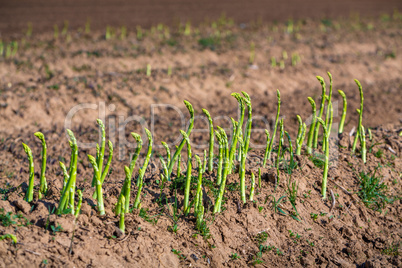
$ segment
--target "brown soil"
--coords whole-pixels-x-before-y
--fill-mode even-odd
[[[333,21],[328,25],[309,20],[294,21],[295,32],[288,33],[284,24],[269,25],[247,24],[244,30],[225,22],[214,28],[203,26],[189,37],[172,29],[168,40],[160,33],[147,32],[141,41],[132,32],[122,41],[116,37],[106,41],[101,33],[84,34],[75,32],[56,39],[49,33],[19,40],[20,48],[15,56],[0,59],[1,94],[0,99],[0,151],[0,182],[3,214],[8,212],[28,218],[29,226],[22,217],[7,228],[0,223],[0,235],[11,233],[17,236],[18,242],[15,246],[8,240],[0,241],[0,253],[3,267],[40,266],[116,266],[174,267],[183,266],[242,267],[253,264],[269,267],[299,266],[342,267],[362,266],[373,267],[401,267],[401,209],[402,139],[398,134],[402,129],[402,85],[400,76],[402,72],[401,19],[393,16],[372,20],[358,18]],[[285,128],[294,140],[297,129],[297,113],[306,121],[312,111],[306,97],[311,96],[318,102],[321,89],[315,75],[325,76],[328,69],[334,77],[334,103],[341,100],[336,89],[345,91],[348,101],[348,112],[344,135],[339,139],[333,134],[328,190],[333,191],[336,203],[331,210],[331,201],[323,201],[320,192],[322,170],[306,155],[297,158],[298,164],[291,177],[282,168],[276,192],[274,180],[276,170],[270,161],[268,169],[262,169],[262,187],[256,190],[255,201],[239,207],[238,174],[229,175],[224,212],[214,217],[209,210],[206,216],[211,237],[204,237],[196,232],[194,216],[182,216],[178,222],[178,233],[171,232],[174,194],[167,186],[163,192],[169,205],[158,205],[160,164],[157,157],[153,158],[146,173],[142,204],[150,218],[140,217],[138,209],[126,215],[126,236],[118,236],[116,229],[118,219],[112,211],[124,179],[124,165],[129,165],[128,155],[135,150],[126,141],[132,131],[143,133],[139,123],[123,124],[129,116],[139,116],[151,128],[151,104],[168,104],[177,106],[189,119],[182,102],[185,98],[192,103],[198,117],[191,139],[195,152],[201,155],[209,137],[201,130],[206,128],[200,108],[207,108],[213,117],[228,116],[236,117],[237,103],[230,93],[244,90],[251,95],[254,120],[247,178],[248,188],[251,171],[256,173],[261,164],[264,142],[263,129],[272,126],[276,109],[276,88],[282,93],[281,116],[285,117]],[[95,148],[80,148],[77,187],[84,190],[84,200],[81,213],[76,221],[69,215],[57,216],[50,213],[59,201],[63,178],[57,161],[68,162],[70,151],[65,133],[64,123],[69,111],[81,103],[99,104],[105,102],[107,133],[115,148],[112,170],[104,185],[106,217],[98,217],[90,185],[92,174],[86,155],[95,153]],[[28,204],[23,199],[28,177],[28,163],[20,142],[27,143],[33,151],[37,179],[40,168],[40,143],[32,134],[37,131],[44,132],[48,146],[47,178],[50,190],[48,196]],[[364,91],[364,126],[372,128],[373,139],[368,141],[368,163],[364,165],[359,154],[351,154],[349,132],[357,124],[358,92],[354,77],[362,83]],[[377,168],[376,174],[387,187],[387,195],[394,200],[379,211],[366,207],[361,199],[358,172],[372,173]],[[153,133],[155,145],[163,141],[173,142],[179,135],[179,129],[185,129],[177,112],[171,109],[158,108],[155,115]],[[100,111],[87,109],[74,115],[71,128],[81,142],[96,142],[98,137],[95,121]],[[274,211],[271,194],[277,199],[286,194],[287,183],[290,178],[299,184],[296,206],[300,221]],[[215,33],[218,29],[222,38],[206,49],[197,41]],[[250,42],[255,42],[255,63],[249,66]],[[294,210],[287,200],[279,206],[288,215]],[[284,68],[271,66],[271,56],[284,62]],[[215,118],[214,124],[229,128],[227,120]],[[293,53],[300,55],[301,61],[292,67],[291,60]],[[183,192],[179,190],[177,196],[181,211],[183,200]],[[270,249],[258,256],[259,243]],[[215,181],[216,173],[204,175],[205,180]],[[339,120],[340,110],[335,109],[334,127]],[[146,75],[146,64],[152,65],[151,77]],[[208,197],[214,202],[213,192],[207,187]],[[257,240],[266,233],[266,241]],[[132,196],[137,191],[133,183]],[[156,152],[164,153],[157,145]],[[284,50],[289,56],[284,60]],[[60,225],[63,229],[52,230]]]

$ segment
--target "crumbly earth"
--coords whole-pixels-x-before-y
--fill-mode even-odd
[[[215,28],[203,25],[188,37],[171,28],[168,39],[163,32],[146,32],[141,41],[131,32],[121,41],[117,36],[108,41],[100,33],[84,34],[75,32],[55,39],[51,33],[19,38],[20,48],[15,56],[0,59],[0,152],[0,206],[1,210],[0,235],[15,234],[18,240],[17,245],[6,239],[0,242],[1,267],[61,266],[210,267],[243,267],[249,265],[265,267],[311,266],[328,267],[401,267],[401,214],[402,136],[402,87],[400,75],[402,71],[401,21],[399,15],[385,19],[356,19],[320,22],[311,20],[295,21],[293,32],[284,24],[261,25],[250,24],[240,28],[227,22],[218,23]],[[276,150],[265,168],[261,169],[261,187],[256,187],[254,202],[249,201],[244,206],[240,204],[239,178],[237,173],[229,174],[223,212],[214,216],[206,206],[206,228],[201,232],[196,229],[195,216],[182,216],[183,189],[172,190],[178,181],[176,171],[161,193],[159,186],[161,170],[158,154],[165,155],[160,141],[169,142],[172,152],[180,130],[185,128],[189,117],[182,100],[189,100],[193,105],[197,116],[191,140],[195,153],[201,156],[209,140],[208,127],[201,109],[206,108],[214,119],[214,125],[230,129],[230,117],[237,118],[237,103],[230,93],[244,91],[250,94],[253,107],[252,149],[249,153],[246,180],[249,191],[251,172],[258,175],[266,140],[263,129],[268,128],[272,134],[277,106],[276,89],[281,91],[281,116],[294,145],[298,127],[296,115],[307,121],[312,111],[306,97],[312,96],[319,106],[321,86],[314,76],[323,76],[328,84],[326,70],[333,75],[334,126],[331,142],[331,164],[329,172],[328,199],[323,201],[321,194],[322,169],[317,158],[304,154],[295,158],[298,166],[291,171],[281,164],[278,182],[273,161],[277,159]],[[84,194],[81,212],[76,219],[70,215],[57,216],[53,213],[59,202],[63,179],[58,161],[69,164],[70,150],[65,132],[66,127],[71,128],[81,143],[98,142],[98,132],[95,121],[99,117],[105,120],[107,138],[113,142],[115,149],[111,172],[104,184],[106,216],[98,217],[91,182],[93,172],[86,155],[96,153],[93,146],[81,146],[79,151],[77,186]],[[145,174],[141,213],[135,209],[126,215],[126,233],[122,236],[117,229],[119,218],[114,216],[113,210],[124,179],[124,168],[136,147],[129,132],[144,133],[142,127],[152,129],[156,151]],[[29,204],[23,200],[28,180],[28,163],[21,141],[31,146],[35,163],[35,180],[38,185],[41,146],[39,140],[32,134],[37,131],[43,132],[49,145],[46,175],[49,186],[48,196]],[[367,137],[367,163],[363,164],[359,149],[352,155],[350,131],[357,126],[360,99],[354,78],[362,83],[364,94],[363,125],[371,129],[372,139]],[[387,202],[384,207],[368,206],[363,202],[360,185],[361,172],[377,177],[386,187]],[[342,104],[338,89],[347,93],[348,109],[344,135],[336,135]],[[215,172],[204,174],[205,204],[214,203]],[[298,185],[296,204],[297,216],[287,196],[292,181]],[[255,46],[255,60],[250,64],[251,41]],[[179,217],[176,222],[174,213],[175,195],[177,199]],[[93,105],[67,116],[84,103]],[[184,149],[181,170],[185,170],[186,149]],[[300,60],[292,66],[292,56],[299,55]],[[132,203],[137,188],[132,184]],[[146,142],[139,160],[142,165]],[[277,66],[272,66],[271,57],[276,58]],[[151,75],[147,75],[147,64],[151,65]],[[275,210],[275,204],[283,195],[280,203]],[[195,161],[193,175],[197,176]]]

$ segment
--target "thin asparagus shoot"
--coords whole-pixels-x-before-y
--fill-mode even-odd
[[[220,131],[215,131],[215,134],[217,138],[219,145],[219,153],[218,160],[217,177],[217,182],[216,180],[217,185],[220,185],[221,183],[222,177],[222,173],[224,153],[224,146],[222,138],[219,132]]]
[[[149,163],[152,152],[153,141],[151,132],[147,129],[145,127],[145,131],[147,135],[148,139],[148,150],[146,156],[146,158],[142,167],[139,172],[138,183],[138,188],[135,200],[134,207],[135,208],[140,210],[141,204],[140,198],[143,185],[143,181],[144,175]]]
[[[213,121],[210,114],[206,109],[202,109],[203,113],[207,116],[209,124],[210,137],[209,144],[209,148],[208,167],[208,171],[210,174],[213,170],[213,162],[214,144],[214,136]]]
[[[120,213],[119,228],[124,235],[125,232],[125,215],[126,211],[125,206],[126,201],[124,196],[122,196],[121,200],[119,200],[121,208],[122,208]]]
[[[329,137],[325,123],[321,118],[317,118],[317,122],[322,125],[322,126],[324,130],[324,139],[326,140],[325,145],[324,151],[325,155],[324,170],[323,172],[322,185],[321,193],[323,197],[323,199],[326,199],[327,178],[328,176],[329,156]]]
[[[166,142],[164,142],[162,141],[161,143],[165,149],[166,151],[167,157],[166,155],[167,160],[166,164],[169,165],[170,158],[171,156],[170,149]]]
[[[360,95],[360,108],[358,113],[359,115],[357,131],[356,136],[355,136],[352,148],[352,153],[354,153],[356,149],[358,139],[359,139],[360,132],[362,124],[363,106],[364,99],[363,94],[363,90],[360,82],[356,79],[354,80],[357,85],[359,89]]]
[[[81,190],[77,190],[78,198],[79,198],[75,212],[75,214],[74,214],[76,218],[79,216],[82,204],[82,199],[83,197],[82,192]]]
[[[362,158],[364,165],[366,162],[366,155],[367,153],[366,144],[365,129],[362,125],[361,127],[361,131],[360,129],[361,136],[360,134],[361,151]]]
[[[239,136],[242,129],[244,119],[245,109],[245,99],[238,93],[232,93],[231,95],[236,98],[239,104],[240,112],[240,118],[237,125],[236,130],[233,137],[232,136],[232,141],[229,154],[229,173],[231,173],[236,149],[237,147],[237,141]]]
[[[258,171],[258,187],[261,188],[261,169],[259,166]]]
[[[78,149],[76,140],[74,135],[72,131],[68,129],[67,128],[67,132],[69,136],[70,140],[69,142],[71,150],[71,156],[69,174],[67,183],[62,192],[62,194],[56,214],[60,215],[63,211],[63,210],[67,208],[68,204],[69,204],[71,209],[71,213],[74,214],[74,200],[70,200],[70,199],[74,199],[75,185],[76,176],[77,172],[77,167]],[[74,187],[74,190],[71,189]]]
[[[263,164],[264,167],[266,163],[267,162],[269,150],[270,136],[269,131],[266,129],[265,128],[265,133],[267,137],[266,142],[266,147],[264,155]]]
[[[95,184],[97,195],[97,207],[99,215],[105,215],[104,205],[103,200],[103,195],[102,188],[101,179],[99,176],[99,171],[98,164],[96,161],[95,157],[91,156],[93,155],[88,155],[88,159],[92,166],[95,174],[96,174],[95,179]]]
[[[29,163],[29,179],[28,188],[25,196],[25,200],[28,202],[32,202],[33,198],[34,180],[34,168],[32,152],[28,145],[27,145],[24,143],[22,143],[24,150],[27,155]]]
[[[324,79],[320,76],[316,76],[317,79],[320,83],[322,87],[322,91],[320,108],[319,113],[319,118],[322,118],[325,105],[326,97],[326,85]],[[318,144],[319,125],[320,124],[316,124],[314,135],[313,146],[313,148],[317,148]]]
[[[255,188],[255,176],[253,172],[251,174],[251,186],[249,200],[252,201],[253,201]]]
[[[343,102],[343,108],[340,123],[339,122],[338,134],[342,134],[344,129],[344,125],[347,111],[347,99],[345,94],[342,90],[338,90],[338,93],[342,96]]]
[[[307,153],[310,154],[312,153],[312,146],[314,133],[316,122],[316,105],[314,101],[311,97],[308,97],[308,99],[312,107],[312,120],[310,126],[307,143],[306,145]]]
[[[180,130],[181,133],[185,140],[187,144],[187,159],[188,157],[187,164],[187,170],[185,187],[184,196],[184,213],[187,214],[188,214],[190,208],[189,205],[189,200],[191,181],[192,159],[191,146],[190,141],[186,133],[182,130]]]
[[[170,177],[173,170],[173,167],[180,153],[186,142],[184,136],[181,142],[176,150],[174,154],[169,162],[168,172],[168,176],[167,179],[170,180]],[[186,134],[189,138],[193,128],[194,122],[194,110],[190,102],[184,100],[184,102],[190,114],[190,120],[188,128]]]
[[[40,132],[36,132],[34,135],[42,142],[42,150],[41,154],[42,158],[42,164],[41,168],[40,183],[39,192],[38,196],[40,200],[42,197],[42,195],[46,195],[47,191],[47,183],[45,175],[46,169],[47,151],[47,147],[44,135]]]
[[[222,173],[222,180],[220,186],[219,193],[214,206],[214,209],[213,214],[221,212],[221,207],[223,195],[225,190],[226,180],[227,177],[230,164],[230,157],[229,152],[228,141],[227,136],[225,132],[222,128],[218,127],[218,129],[223,140],[224,152],[224,167]]]
[[[280,92],[281,91],[277,90],[277,94],[278,102],[276,118],[275,122],[274,131],[272,134],[272,137],[269,144],[268,153],[267,158],[264,158],[263,167],[265,168],[267,159],[270,159],[272,150],[273,149],[273,145],[275,138],[276,133],[279,120],[280,111],[281,99]]]
[[[202,173],[203,175],[202,169],[202,165],[200,157],[197,155],[195,155],[196,160],[198,165],[198,177],[197,190],[195,198],[194,207],[194,211],[196,215],[199,208],[200,202],[200,201],[202,198]]]

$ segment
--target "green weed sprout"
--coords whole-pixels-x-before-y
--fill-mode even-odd
[[[254,194],[255,188],[255,177],[254,173],[251,173],[251,186],[249,200],[252,201],[253,201]]]
[[[77,205],[77,207],[75,211],[75,217],[77,218],[80,212],[82,204],[82,199],[83,197],[82,192],[81,190],[77,190],[78,197],[79,199]]]
[[[356,149],[357,141],[361,133],[360,132],[362,124],[363,106],[364,99],[363,94],[363,90],[360,82],[356,79],[354,80],[357,85],[359,89],[360,95],[360,108],[358,112],[359,115],[357,132],[355,137],[354,140],[352,148],[352,153],[354,153]]]
[[[85,25],[85,34],[88,34],[86,35],[90,34],[90,19],[88,18]]]
[[[264,157],[263,166],[265,168],[267,160],[268,159],[270,159],[271,154],[273,147],[273,145],[275,138],[276,133],[279,120],[280,108],[281,103],[280,92],[281,91],[277,90],[277,94],[278,102],[276,118],[275,123],[274,132],[272,133],[272,137],[269,144],[268,152],[267,157]]]
[[[25,200],[28,202],[32,202],[33,198],[34,179],[34,168],[32,152],[28,145],[22,143],[23,146],[28,158],[29,164],[29,181],[28,188],[26,193]]]
[[[315,77],[317,78],[320,83],[322,87],[322,91],[320,108],[319,113],[319,118],[322,118],[325,105],[326,97],[326,85],[324,79],[320,76]],[[315,126],[314,138],[313,143],[313,148],[317,148],[318,144],[318,138],[319,128],[319,124]]]
[[[236,130],[233,137],[232,136],[232,141],[229,154],[229,173],[231,173],[236,149],[237,145],[237,141],[242,129],[244,119],[245,109],[245,99],[238,93],[232,93],[231,95],[236,98],[239,104],[240,112],[240,118],[237,125]]]
[[[42,153],[41,151],[42,159],[42,163],[40,179],[39,198],[39,199],[42,198],[42,194],[45,195],[46,195],[47,191],[47,184],[45,174],[46,169],[47,149],[46,143],[44,135],[40,132],[36,132],[34,135],[39,139],[41,140],[42,144]]]
[[[296,141],[296,155],[300,155],[301,153],[302,146],[305,138],[306,130],[306,124],[302,122],[302,120],[300,116],[298,114],[297,117],[299,123],[299,127],[297,136]]]
[[[57,39],[59,35],[59,29],[57,24],[55,24],[54,27],[54,36],[53,34],[54,39]]]
[[[196,160],[198,165],[198,177],[197,190],[195,198],[194,207],[194,212],[197,214],[199,207],[201,201],[201,205],[202,203],[202,165],[200,157],[197,155],[195,155]]]
[[[310,154],[312,153],[312,146],[314,133],[316,122],[316,105],[314,100],[310,97],[308,97],[308,99],[312,107],[312,120],[310,126],[307,142],[306,146],[307,150],[307,153]]]
[[[323,175],[322,182],[322,186],[321,193],[323,197],[323,199],[326,199],[327,178],[328,176],[329,156],[329,133],[327,130],[325,123],[321,118],[317,118],[317,122],[322,125],[322,126],[324,130],[325,148],[324,147],[325,158]],[[328,105],[332,106],[331,104]]]
[[[263,166],[265,166],[268,156],[269,151],[270,135],[268,130],[266,129],[265,128],[265,133],[267,137],[266,142],[266,146],[264,155]]]
[[[71,214],[75,215],[74,214],[74,203],[75,185],[77,172],[78,150],[76,139],[72,131],[68,129],[67,130],[70,139],[69,144],[71,149],[71,153],[70,166],[69,171],[68,180],[62,192],[62,194],[56,214],[60,215],[69,205],[71,210]],[[59,166],[61,166],[64,173],[65,169],[64,164]],[[67,175],[65,171],[65,180]],[[64,165],[64,170],[63,168]]]
[[[167,177],[168,175],[167,179],[170,180],[170,177],[173,170],[173,167],[179,155],[186,142],[186,141],[183,135],[183,138],[169,162],[168,172]],[[194,110],[190,102],[184,100],[184,104],[185,104],[190,114],[190,119],[189,126],[186,133],[187,136],[190,137],[191,132],[193,128],[194,122]]]
[[[143,32],[141,26],[136,26],[137,34],[137,38],[138,40],[142,40],[143,36]]]
[[[338,90],[338,93],[342,96],[343,102],[343,107],[341,119],[339,124],[338,133],[338,134],[342,134],[344,129],[344,125],[347,111],[347,101],[345,93],[341,90]]]
[[[255,60],[255,43],[253,42],[252,41],[250,45],[250,49],[249,64],[252,65],[253,65]]]
[[[28,37],[28,38],[32,36],[33,29],[32,22],[28,22],[28,28],[26,32],[26,37]]]
[[[202,109],[203,113],[207,116],[209,124],[210,135],[209,146],[209,156],[208,167],[208,171],[211,173],[213,169],[213,160],[214,142],[214,136],[213,121],[211,117],[209,112],[205,109]]]
[[[185,187],[184,196],[184,213],[186,214],[188,213],[190,208],[189,205],[190,188],[191,184],[191,179],[192,161],[192,157],[191,146],[189,138],[186,133],[182,130],[180,130],[180,131],[184,138],[186,142],[187,146],[187,170]],[[202,166],[201,164],[201,168],[202,170]]]
[[[146,69],[146,76],[150,77],[151,75],[152,68],[150,64],[147,64]]]
[[[105,169],[103,171],[103,165],[105,148],[106,138],[105,127],[103,123],[100,119],[97,119],[97,122],[101,131],[101,145],[100,149],[97,145],[97,150],[96,159],[98,170],[98,174],[97,174],[100,180],[101,186],[102,188],[102,185],[109,171],[109,170],[113,155],[113,146],[111,142],[112,141],[108,141],[109,154],[108,159],[106,163]],[[97,199],[97,194],[98,190],[93,194],[93,198]],[[92,187],[96,186],[96,182],[93,178],[92,185]],[[95,174],[94,177],[95,179]]]
[[[191,25],[190,21],[187,21],[185,26],[184,35],[186,36],[190,36],[191,34]]]
[[[275,68],[277,65],[276,59],[273,55],[271,58],[271,67]]]
[[[223,146],[224,150],[223,149],[224,155],[224,167],[222,173],[222,178],[220,186],[219,193],[214,206],[214,214],[217,213],[221,212],[221,206],[223,195],[225,190],[226,180],[228,174],[230,163],[230,157],[227,136],[225,132],[222,128],[218,127],[219,132],[223,142]]]
[[[17,244],[18,241],[17,240],[16,236],[12,234],[4,234],[6,235],[1,235],[0,238],[0,240],[9,239],[11,239],[13,243],[13,244]]]
[[[361,152],[363,163],[366,163],[366,155],[367,153],[366,144],[365,129],[362,124],[361,126],[360,133]]]
[[[147,135],[148,139],[148,148],[146,156],[146,158],[142,167],[139,172],[138,183],[138,187],[137,194],[135,199],[134,208],[139,209],[140,209],[141,205],[140,198],[143,185],[143,181],[144,175],[149,163],[152,152],[153,141],[151,132],[147,129],[145,127],[145,131]]]
[[[215,134],[217,138],[219,145],[219,150],[218,163],[217,174],[217,178],[216,182],[218,186],[219,185],[221,184],[222,176],[223,161],[224,155],[224,143],[219,131],[215,131]]]
[[[127,28],[124,26],[121,27],[120,39],[123,40],[126,38],[127,34]]]
[[[64,36],[67,34],[69,25],[69,21],[67,20],[64,21],[64,26],[62,30],[61,35]]]

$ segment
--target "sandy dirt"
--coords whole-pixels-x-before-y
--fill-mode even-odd
[[[254,265],[262,267],[401,267],[401,220],[402,128],[402,74],[401,17],[397,15],[372,19],[356,17],[345,20],[295,20],[291,30],[285,23],[233,25],[230,20],[222,20],[213,25],[202,25],[186,36],[183,29],[146,30],[141,40],[133,31],[123,38],[119,29],[107,41],[103,32],[69,32],[56,38],[50,32],[20,39],[17,54],[0,58],[0,183],[1,211],[0,234],[15,234],[18,240],[16,246],[9,240],[0,241],[1,267],[57,266],[210,267],[241,267]],[[290,176],[284,167],[280,168],[279,182],[275,183],[275,153],[262,172],[261,188],[256,186],[255,201],[240,206],[239,177],[237,172],[229,176],[222,213],[213,215],[207,205],[214,202],[216,171],[204,174],[207,232],[202,234],[195,228],[195,217],[181,215],[177,222],[178,232],[172,232],[175,190],[180,180],[175,168],[172,182],[168,182],[162,193],[165,201],[157,203],[161,196],[159,185],[161,171],[158,153],[165,155],[160,141],[169,142],[172,151],[181,129],[185,129],[189,117],[182,100],[190,100],[196,112],[195,128],[191,136],[194,152],[201,156],[208,143],[208,126],[200,109],[207,108],[214,119],[214,125],[230,129],[230,117],[237,118],[237,103],[230,93],[244,91],[250,94],[253,110],[252,143],[246,170],[247,189],[250,189],[251,172],[257,174],[265,145],[264,128],[272,130],[277,106],[276,89],[281,91],[281,116],[293,142],[297,133],[297,113],[306,121],[312,114],[308,96],[319,102],[321,87],[315,76],[320,74],[329,85],[326,70],[333,75],[334,133],[340,118],[342,102],[337,90],[342,89],[347,95],[348,109],[344,135],[332,134],[328,192],[334,192],[335,205],[329,200],[323,201],[320,193],[322,170],[315,160],[304,153],[296,159],[298,166]],[[99,117],[104,119],[107,133],[115,148],[112,170],[104,185],[106,216],[98,217],[91,184],[93,171],[85,155],[95,153],[95,147],[79,147],[77,187],[84,193],[81,213],[76,220],[70,215],[56,216],[52,212],[59,202],[63,178],[58,161],[69,163],[70,149],[65,133],[66,124],[71,117],[71,127],[80,143],[98,142],[96,121]],[[135,209],[126,216],[126,234],[120,237],[117,230],[118,219],[112,212],[124,179],[124,165],[129,165],[129,155],[134,152],[135,144],[129,133],[134,131],[144,135],[143,126],[152,130],[155,146],[154,156],[146,172],[142,201],[143,213]],[[33,151],[37,185],[40,171],[40,143],[33,134],[36,130],[44,133],[48,143],[47,176],[50,191],[47,196],[39,200],[36,195],[30,204],[23,200],[28,180],[28,161],[20,142],[28,144]],[[358,123],[359,91],[353,79],[360,80],[364,91],[364,126],[371,129],[372,139],[367,138],[368,164],[363,164],[359,151],[352,155],[350,132]],[[379,177],[389,201],[381,210],[369,208],[362,202],[359,178],[360,171]],[[293,208],[287,197],[279,206],[286,215],[275,211],[272,200],[287,195],[288,181],[299,183],[296,205],[299,220],[292,218]],[[178,186],[177,195],[179,212],[183,205],[183,190]],[[255,58],[250,64],[251,44],[255,45]],[[3,219],[8,215],[14,222],[7,227]],[[91,105],[74,113],[83,103]],[[132,184],[132,201],[137,187]],[[198,176],[194,161],[193,176]],[[277,61],[277,66],[272,66],[272,57]],[[182,174],[187,165],[182,161]],[[144,147],[139,162],[144,159]],[[148,63],[152,71],[147,75]]]

